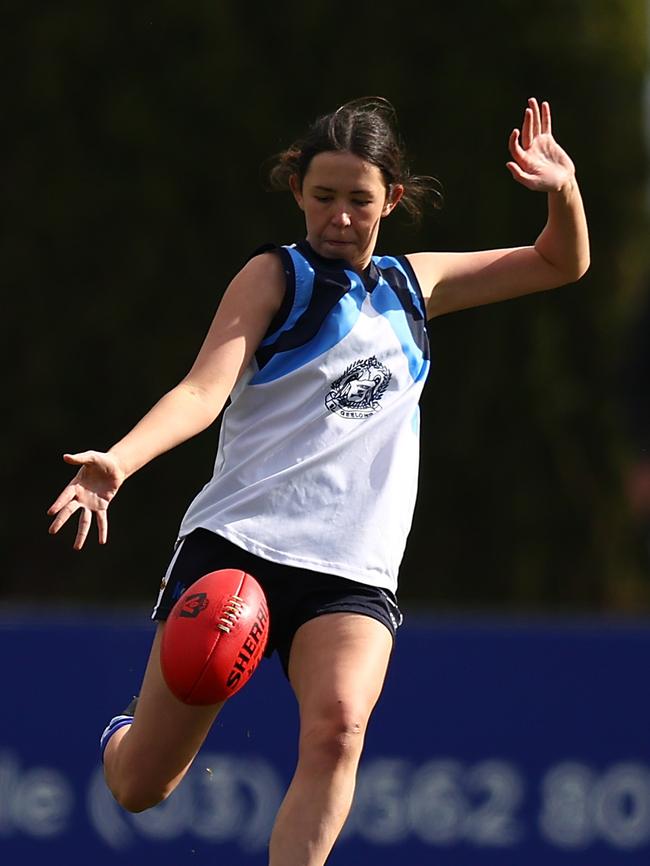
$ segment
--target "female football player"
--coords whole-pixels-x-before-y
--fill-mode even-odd
[[[270,649],[277,649],[299,705],[300,733],[298,766],[271,833],[270,866],[322,866],[348,815],[368,720],[382,688],[400,615],[396,600],[397,574],[412,516],[417,481],[418,402],[429,366],[425,318],[552,288],[579,279],[590,263],[587,227],[573,163],[553,137],[549,104],[529,99],[521,128],[510,135],[508,168],[515,181],[548,197],[548,221],[532,246],[464,253],[418,252],[405,255],[374,255],[381,222],[399,206],[416,213],[432,184],[408,174],[388,103],[374,99],[352,102],[315,122],[304,137],[279,156],[272,175],[275,184],[289,188],[306,221],[305,239],[292,246],[266,248],[254,255],[230,283],[191,370],[107,453],[88,451],[64,457],[79,470],[50,508],[54,534],[78,511],[77,550],[84,545],[94,513],[101,543],[107,542],[107,508],[125,480],[149,461],[208,427],[231,399],[224,414],[213,477],[194,500],[181,523],[177,545],[152,615],[159,625],[136,706],[113,718],[102,738],[105,775],[112,793],[127,810],[140,811],[157,804],[178,785],[198,752],[221,706],[196,707],[183,704],[170,693],[161,673],[159,649],[166,618],[176,598],[202,574],[231,566],[255,575],[267,595],[271,617]]]

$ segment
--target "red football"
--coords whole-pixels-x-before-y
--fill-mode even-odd
[[[206,705],[221,702],[236,693],[249,679],[262,657],[268,638],[269,615],[266,599],[258,582],[250,575],[240,570],[224,569],[207,574],[194,583],[179,599],[173,607],[164,629],[161,647],[161,667],[166,683],[177,698],[187,704]]]

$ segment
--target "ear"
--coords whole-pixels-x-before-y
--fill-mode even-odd
[[[382,217],[388,216],[395,208],[401,199],[404,193],[404,186],[401,184],[391,184],[388,190],[386,201],[382,213]]]
[[[300,182],[298,177],[296,174],[292,174],[289,179],[289,185],[292,193],[297,203],[301,210],[304,210],[302,190]]]

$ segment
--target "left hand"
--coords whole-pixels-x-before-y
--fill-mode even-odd
[[[571,159],[555,140],[552,135],[550,107],[548,102],[542,102],[541,111],[536,98],[530,98],[525,113],[521,132],[515,128],[509,137],[509,149],[513,160],[506,164],[514,179],[529,189],[536,191],[551,192],[558,192],[573,183],[575,176],[575,168]]]

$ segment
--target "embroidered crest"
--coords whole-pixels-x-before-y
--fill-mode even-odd
[[[342,417],[359,419],[372,415],[381,409],[380,401],[390,381],[392,373],[373,356],[367,359],[356,361],[348,367],[340,378],[333,382],[330,390],[325,399],[325,403],[328,409]]]

